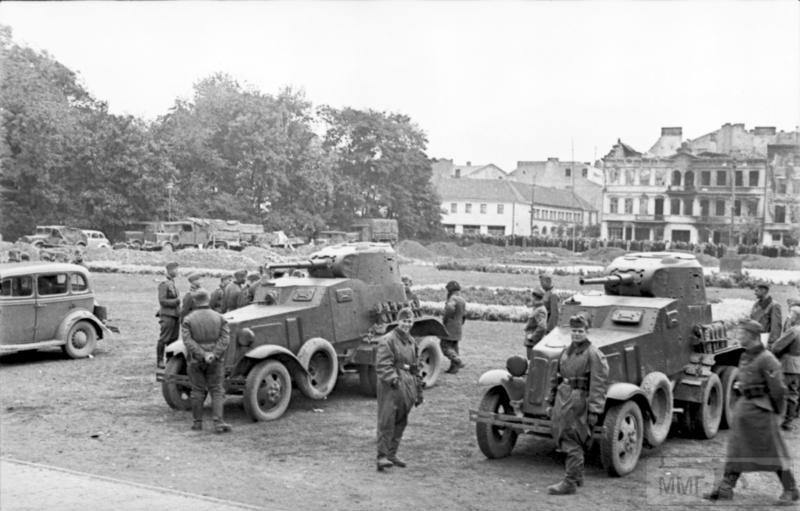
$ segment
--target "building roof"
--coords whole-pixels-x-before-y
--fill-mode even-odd
[[[470,201],[503,202],[508,203],[512,202],[530,204],[533,189],[534,204],[545,206],[587,210],[596,210],[591,204],[579,197],[573,191],[568,190],[537,186],[533,187],[529,184],[508,180],[480,179],[460,179],[452,178],[443,180],[437,184],[438,191],[443,201]]]

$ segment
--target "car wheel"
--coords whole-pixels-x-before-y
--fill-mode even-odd
[[[640,408],[634,401],[626,401],[609,408],[605,415],[603,426],[603,432],[600,443],[601,461],[608,474],[612,476],[625,476],[634,470],[638,462],[641,453],[643,442],[643,420]]]
[[[648,399],[653,416],[651,420],[644,420],[644,441],[651,447],[657,447],[665,441],[669,433],[672,422],[673,408],[673,395],[670,380],[663,372],[653,372],[646,375],[640,386]]]
[[[186,411],[191,409],[191,387],[189,383],[187,371],[187,364],[185,358],[179,355],[174,355],[167,361],[162,382],[162,394],[167,404],[172,408],[176,410]]]
[[[249,372],[246,380],[243,403],[246,413],[255,421],[270,421],[280,418],[288,407],[291,397],[292,384],[289,372],[283,364],[276,360],[265,360],[255,365]]]
[[[709,439],[714,437],[717,433],[719,429],[723,412],[723,393],[720,379],[717,374],[712,373],[709,377],[703,390],[701,403],[687,403],[686,409],[684,413],[687,414],[689,432],[694,436],[703,439]]]
[[[420,374],[425,384],[426,388],[430,388],[435,385],[441,372],[444,357],[441,351],[439,338],[435,336],[427,336],[420,339],[418,345],[420,368]]]
[[[733,426],[733,417],[735,404],[738,399],[738,394],[734,391],[733,386],[738,376],[738,368],[733,366],[720,366],[713,369],[720,378],[722,390],[723,404],[723,409],[720,424],[720,429],[727,429]]]
[[[306,374],[297,374],[295,380],[302,393],[309,398],[317,400],[326,398],[333,389],[336,383],[338,374],[338,358],[334,348],[327,340],[318,337],[310,339],[303,344],[296,356],[307,371]]]
[[[360,391],[365,395],[371,397],[377,397],[377,373],[374,365],[364,364],[358,365],[359,383]]]
[[[92,354],[96,346],[97,338],[97,334],[93,325],[87,321],[79,321],[70,328],[63,346],[63,350],[69,357],[74,359],[87,357]]]
[[[494,459],[508,456],[515,445],[518,436],[517,432],[510,428],[505,428],[481,422],[476,422],[476,436],[480,450],[487,458]],[[501,387],[495,387],[488,390],[484,395],[479,406],[479,411],[486,412],[508,414],[514,414],[507,392]]]

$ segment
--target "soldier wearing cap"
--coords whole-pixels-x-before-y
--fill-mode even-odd
[[[784,325],[783,333],[774,343],[768,344],[768,348],[780,361],[785,383],[787,387],[785,415],[780,428],[786,431],[794,431],[793,421],[798,418],[798,412],[800,412],[800,304],[789,306],[788,317]]]
[[[203,426],[203,405],[207,393],[211,393],[212,405],[212,414],[215,432],[220,433],[230,432],[231,428],[223,419],[224,390],[223,386],[224,372],[224,356],[229,343],[229,327],[223,316],[209,307],[209,293],[201,288],[194,292],[195,309],[182,321],[181,334],[188,353],[188,364],[187,371],[191,386],[191,398],[193,422],[191,430],[201,430]]]
[[[451,281],[446,284],[447,296],[444,308],[443,317],[443,322],[449,336],[440,340],[441,349],[443,353],[451,362],[447,373],[454,374],[466,365],[460,357],[459,350],[459,343],[462,338],[462,326],[465,321],[465,316],[466,302],[460,294],[461,288],[460,284],[456,281]]]
[[[211,293],[210,302],[210,308],[218,312],[222,313],[224,304],[223,300],[225,287],[230,283],[234,275],[226,273],[220,279],[219,286]]]
[[[180,296],[175,285],[174,279],[177,275],[178,262],[170,262],[166,264],[166,279],[158,284],[158,293],[159,309],[156,315],[159,319],[160,331],[159,338],[157,344],[157,365],[160,369],[164,367],[164,354],[166,346],[177,339],[179,334],[179,316]]]
[[[553,292],[553,287],[551,275],[546,274],[540,274],[539,279],[541,288],[544,292],[542,301],[547,312],[547,326],[546,333],[549,333],[558,324],[559,312],[559,299]]]
[[[408,276],[404,275],[401,279],[404,286],[404,290],[406,298],[406,301],[413,303],[418,303],[418,298],[411,288],[413,284],[412,279]]]
[[[727,446],[726,460],[722,479],[712,491],[702,496],[709,500],[732,500],[733,490],[742,472],[774,471],[782,483],[783,491],[776,505],[791,505],[800,499],[796,482],[790,468],[791,462],[787,448],[778,428],[778,417],[782,414],[786,389],[782,379],[780,364],[773,354],[763,346],[760,337],[763,327],[756,320],[746,320],[737,331],[740,342],[744,350],[739,360],[737,389],[742,394],[735,404],[733,422]]]
[[[756,285],[754,292],[756,297],[756,301],[751,309],[750,318],[756,321],[762,325],[762,332],[768,334],[768,342],[772,343],[781,335],[782,322],[781,317],[782,315],[780,305],[774,302],[771,296],[769,296],[769,286],[765,283],[760,283]]]
[[[225,313],[234,310],[238,307],[240,296],[246,280],[247,271],[242,269],[235,272],[234,273],[233,281],[226,286],[223,296],[223,310],[220,312]]]
[[[549,494],[556,495],[575,494],[577,486],[583,485],[584,450],[588,445],[591,438],[592,430],[598,423],[599,417],[603,414],[609,374],[609,367],[603,354],[591,344],[587,336],[589,321],[581,314],[570,317],[569,323],[571,330],[571,343],[561,354],[556,377],[555,396],[551,397],[553,404],[551,412],[552,435],[560,449],[567,454],[565,476],[560,483],[552,485],[547,488]]]
[[[245,284],[240,295],[239,294],[238,308],[243,307],[253,302],[256,288],[261,278],[260,273],[252,272],[247,275]]]
[[[181,324],[183,320],[195,307],[193,296],[194,292],[201,288],[200,279],[204,276],[198,272],[192,272],[186,277],[189,282],[190,288],[188,292],[184,294],[179,313],[179,321]]]
[[[417,346],[410,332],[413,322],[413,311],[409,308],[403,308],[398,313],[398,326],[381,338],[376,351],[377,395],[378,406],[377,429],[377,470],[382,471],[393,466],[402,468],[407,465],[397,457],[397,450],[407,424],[409,414],[414,405],[421,404],[421,389],[417,379],[419,374],[419,360]]]
[[[533,307],[531,315],[526,324],[525,331],[525,340],[524,344],[526,349],[527,357],[529,360],[533,346],[541,340],[547,332],[548,322],[548,314],[544,304],[544,299],[545,293],[542,289],[538,288],[532,291]]]

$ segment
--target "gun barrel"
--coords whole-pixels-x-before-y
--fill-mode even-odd
[[[266,265],[266,269],[304,269],[325,268],[330,266],[332,262],[329,258],[324,260],[314,261],[305,261],[290,263],[273,263]]]
[[[629,284],[634,282],[634,274],[613,274],[600,277],[579,278],[579,282],[581,285],[602,284]]]

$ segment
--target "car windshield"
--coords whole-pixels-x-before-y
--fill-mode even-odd
[[[174,233],[178,233],[182,231],[183,225],[184,224],[166,224],[162,227],[165,232]]]

